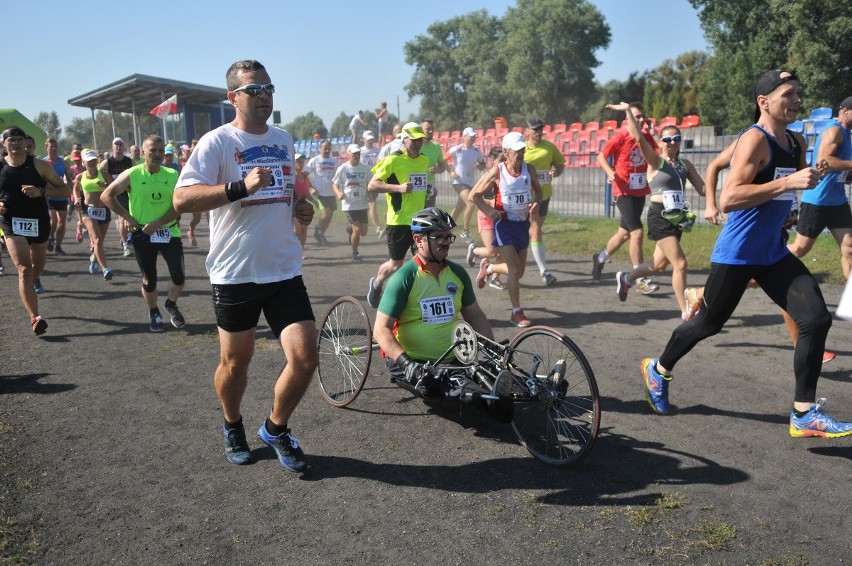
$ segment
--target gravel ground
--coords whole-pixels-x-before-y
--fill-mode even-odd
[[[556,469],[534,460],[516,441],[512,429],[472,413],[431,409],[390,383],[376,360],[364,390],[348,410],[332,408],[313,384],[290,423],[310,458],[310,469],[303,476],[287,472],[253,434],[270,408],[273,381],[285,360],[269,331],[259,332],[242,412],[258,462],[250,466],[234,467],[222,456],[219,407],[211,382],[219,351],[202,248],[186,249],[187,285],[180,304],[189,324],[183,329],[150,335],[135,260],[120,257],[111,239],[112,283],[88,274],[85,247],[70,242],[67,257],[49,257],[40,305],[51,327],[43,338],[34,338],[19,300],[13,271],[0,279],[3,337],[0,345],[0,545],[5,562],[47,564],[573,564],[848,564],[852,559],[849,479],[852,439],[791,439],[786,430],[793,388],[791,347],[777,308],[759,291],[749,291],[724,332],[702,343],[676,367],[671,416],[652,415],[642,393],[640,359],[659,354],[678,318],[667,275],[658,294],[648,297],[632,293],[624,305],[615,298],[614,272],[627,266],[622,254],[604,270],[605,282],[592,282],[588,258],[551,257],[558,284],[545,289],[531,263],[521,292],[526,314],[536,323],[557,327],[579,344],[594,368],[602,398],[602,432],[587,459],[575,468]],[[304,274],[318,319],[340,294],[363,297],[368,280],[387,253],[384,244],[371,236],[362,243],[363,265],[352,264],[342,228],[333,225],[331,248],[308,246]],[[850,324],[836,319],[827,344],[839,357],[824,368],[818,394],[830,400],[834,416],[852,420]],[[512,337],[506,293],[487,288],[477,294],[498,338]],[[842,289],[828,286],[823,291],[833,311]],[[461,262],[464,247],[459,241],[454,257]],[[700,284],[705,274],[691,273],[691,282]]]

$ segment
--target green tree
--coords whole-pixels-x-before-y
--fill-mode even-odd
[[[722,126],[730,130],[740,129],[751,123],[755,106],[752,93],[754,82],[761,73],[771,68],[783,68],[797,74],[805,87],[805,105],[801,117],[807,117],[806,111],[817,106],[834,106],[852,91],[852,75],[849,71],[852,51],[849,39],[852,34],[852,17],[847,2],[836,0],[763,0],[749,4],[734,0],[689,0],[698,11],[702,27],[713,51],[701,80],[698,106],[704,122]]]
[[[805,103],[809,109],[822,106],[833,107],[836,112],[838,104],[852,93],[852,11],[848,2],[835,0],[807,1],[799,0],[788,7],[795,23],[789,47],[788,62],[795,69],[805,88]]]
[[[470,92],[478,106],[485,100],[496,99],[502,101],[505,97],[500,96],[500,82],[505,75],[489,76],[489,69],[493,70],[496,48],[504,34],[501,21],[483,9],[447,21],[434,23],[427,28],[428,35],[418,36],[405,44],[404,49],[407,63],[416,67],[410,83],[404,87],[410,98],[421,96],[420,115],[432,117],[437,129],[456,129],[472,120],[481,126],[489,120],[493,121],[494,111],[499,111],[499,107],[488,110],[486,119],[481,108],[472,109],[469,99]]]
[[[575,121],[595,95],[593,69],[599,65],[595,52],[608,46],[610,42],[610,29],[599,10],[589,2],[582,0],[518,0],[516,7],[510,8],[503,20],[507,34],[504,51],[507,63],[507,93],[517,106],[511,117],[517,123],[533,115],[547,122]]]
[[[283,125],[283,129],[287,130],[296,139],[310,139],[317,133],[321,139],[328,137],[328,130],[323,123],[322,119],[316,115],[311,111],[304,115],[297,116],[290,122]]]
[[[533,115],[547,121],[561,121],[567,118],[576,119],[595,95],[592,69],[600,64],[593,53],[609,45],[610,31],[598,9],[586,0],[518,0],[516,6],[509,9],[502,19],[481,10],[430,25],[427,33],[405,44],[406,62],[416,67],[406,90],[410,97],[421,96],[420,115],[432,117],[437,129],[459,129],[466,126],[491,127],[496,116],[502,116],[514,123],[520,123]]]
[[[348,126],[354,115],[349,115],[342,111],[334,120],[329,131],[329,135],[332,137],[336,137],[345,136],[349,134]]]
[[[612,111],[605,108],[606,103],[616,103],[622,101],[631,102],[643,100],[648,73],[632,72],[625,81],[612,80],[601,86],[596,86],[596,97],[581,114],[579,120],[585,124],[591,121],[597,121],[602,122],[615,119],[620,124],[624,117],[624,113]]]
[[[47,112],[41,111],[33,120],[34,123],[47,133],[48,137],[53,137],[58,139],[62,134],[62,130],[59,118],[56,111]]]
[[[644,94],[644,104],[647,114],[658,119],[667,116],[679,117],[698,113],[698,86],[706,65],[708,57],[707,53],[698,51],[692,51],[680,55],[674,60],[666,60],[659,66],[650,72],[648,76]]]

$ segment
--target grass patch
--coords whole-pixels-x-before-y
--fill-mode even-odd
[[[577,218],[554,215],[547,215],[543,231],[547,236],[548,253],[575,256],[584,256],[599,252],[617,229],[620,221],[616,219],[592,218]],[[821,236],[817,240],[811,252],[801,260],[812,272],[819,282],[839,285],[845,283],[839,260],[839,249],[832,236]],[[711,225],[697,224],[691,232],[684,234],[681,243],[691,269],[708,271],[710,266],[710,257],[721,228]],[[646,237],[643,242],[644,257],[651,257],[655,244]],[[627,260],[627,245],[616,253]],[[796,236],[792,232],[790,242]]]
[[[626,508],[626,514],[631,525],[635,527],[641,527],[649,525],[653,523],[655,519],[655,514],[652,509],[646,508],[635,509],[631,507]]]
[[[664,510],[671,510],[678,509],[683,506],[686,501],[685,495],[680,493],[673,493],[671,494],[663,494],[657,501],[657,505]]]
[[[735,538],[736,534],[736,528],[729,524],[717,519],[712,519],[702,523],[689,531],[696,536],[689,542],[690,546],[697,547],[706,550],[720,550],[725,548],[729,542]]]

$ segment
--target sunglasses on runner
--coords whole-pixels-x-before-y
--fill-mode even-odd
[[[265,92],[270,95],[274,94],[275,89],[274,85],[270,83],[271,84],[260,85],[262,84],[253,84],[245,85],[236,89],[234,89],[234,93],[240,92],[244,92],[248,95],[252,97],[258,96],[261,92]]]
[[[662,136],[661,141],[665,143],[677,142],[677,143],[681,142],[683,136],[679,135],[674,135],[676,136],[669,136],[663,137]]]

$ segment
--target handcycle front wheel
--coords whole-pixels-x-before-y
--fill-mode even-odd
[[[374,345],[372,341],[372,330],[369,317],[361,302],[350,296],[342,296],[332,304],[322,319],[318,334],[318,351],[319,355],[317,371],[319,386],[326,401],[337,407],[343,407],[351,403],[357,397],[364,385],[369,371]]]
[[[552,465],[561,466],[576,464],[588,454],[598,434],[600,423],[600,398],[593,371],[585,356],[574,342],[554,329],[539,326],[529,328],[516,335],[507,348],[506,364],[512,374],[510,383],[501,378],[495,386],[501,396],[510,395],[513,400],[513,428],[519,440],[535,458]]]

